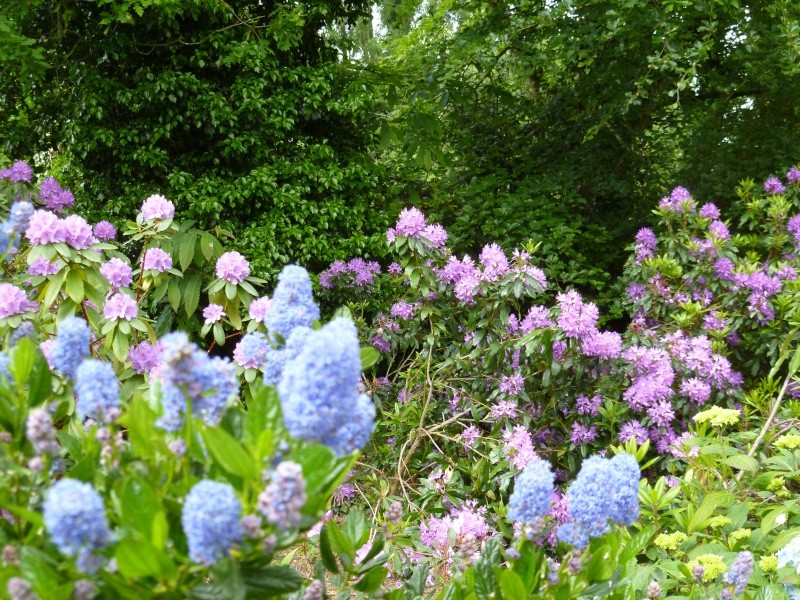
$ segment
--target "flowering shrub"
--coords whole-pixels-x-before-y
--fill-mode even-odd
[[[4,458],[0,542],[3,546],[2,588],[11,598],[178,597],[269,597],[319,588],[318,576],[307,572],[308,580],[275,557],[286,555],[321,517],[331,496],[353,465],[356,453],[367,443],[374,426],[374,404],[358,390],[362,363],[354,324],[340,317],[320,328],[308,274],[299,265],[285,268],[272,300],[256,291],[262,281],[251,275],[247,259],[237,252],[224,252],[214,236],[176,221],[175,205],[161,195],[147,197],[135,222],[125,223],[119,235],[109,222],[92,226],[77,214],[66,214],[75,199],[51,178],[34,187],[32,171],[22,162],[0,173],[0,193],[10,206],[1,237],[4,280],[0,285],[0,452]],[[386,575],[382,543],[376,540],[370,565],[341,579],[344,588],[366,575],[365,592],[379,587]],[[306,331],[304,342],[289,350],[295,329]],[[214,339],[205,351],[193,341],[209,334]],[[222,345],[235,362],[210,352]],[[275,377],[262,383],[266,371]]]

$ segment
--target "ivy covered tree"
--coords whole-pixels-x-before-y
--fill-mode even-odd
[[[376,97],[365,90],[356,70],[343,61],[324,33],[329,24],[353,22],[370,11],[365,0],[328,0],[321,2],[280,2],[204,0],[76,0],[64,2],[38,1],[17,12],[16,31],[44,51],[48,67],[42,78],[20,77],[20,72],[3,74],[0,122],[14,125],[14,135],[3,139],[8,157],[25,157],[53,147],[72,164],[71,172],[86,182],[78,198],[95,217],[128,218],[144,197],[155,192],[164,193],[203,227],[218,226],[233,233],[236,245],[248,253],[259,272],[271,274],[288,261],[299,261],[314,268],[351,254],[380,252],[384,241],[370,233],[383,230],[386,217],[374,208],[379,198],[382,175],[370,153],[376,129]]]

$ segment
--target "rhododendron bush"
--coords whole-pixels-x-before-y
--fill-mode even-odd
[[[157,193],[144,199],[135,222],[91,224],[73,210],[75,196],[50,177],[38,182],[25,162],[0,170],[0,187],[7,217],[0,230],[4,274],[0,286],[0,412],[2,588],[9,598],[368,598],[774,598],[794,594],[800,571],[800,509],[794,500],[800,440],[794,421],[800,414],[796,244],[800,244],[800,171],[793,167],[784,178],[742,182],[729,216],[678,186],[657,205],[658,226],[641,229],[633,241],[616,309],[627,311],[627,321],[608,319],[592,299],[547,279],[534,244],[510,250],[489,242],[476,257],[451,254],[446,229],[409,206],[386,235],[393,261],[386,265],[358,258],[334,263],[317,278],[323,311],[314,296],[314,278],[300,265],[286,265],[269,294],[247,258],[186,221],[171,200]]]

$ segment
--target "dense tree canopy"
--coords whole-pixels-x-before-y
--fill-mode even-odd
[[[368,235],[384,228],[384,216],[371,209],[376,203],[380,175],[370,156],[375,98],[366,93],[356,71],[338,60],[338,52],[325,40],[324,26],[336,20],[352,21],[369,9],[364,1],[338,1],[308,3],[145,0],[129,2],[39,2],[20,18],[21,30],[46,50],[49,67],[44,78],[29,80],[5,74],[3,120],[16,120],[15,134],[4,138],[7,155],[27,156],[48,146],[58,148],[73,160],[86,185],[81,195],[96,213],[126,218],[148,193],[165,193],[202,226],[221,226],[235,231],[238,246],[246,249],[258,267],[268,273],[291,259],[319,267],[343,253],[370,252]]]

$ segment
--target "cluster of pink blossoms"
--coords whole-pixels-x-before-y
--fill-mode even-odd
[[[175,208],[174,204],[163,196],[156,194],[148,197],[144,202],[141,209],[142,220],[146,222],[159,219],[170,219],[174,217]]]
[[[216,276],[219,278],[234,284],[238,284],[244,281],[250,275],[250,265],[243,255],[236,251],[231,251],[223,254],[218,260],[216,266]]]
[[[15,315],[36,310],[38,307],[38,303],[29,300],[25,292],[21,289],[9,283],[0,283],[0,318],[6,318]]]
[[[31,217],[26,231],[25,236],[32,245],[38,245],[54,243],[66,243],[75,249],[82,250],[91,247],[96,241],[91,225],[84,219],[77,215],[70,215],[62,220],[52,212],[44,210],[36,210]]]

